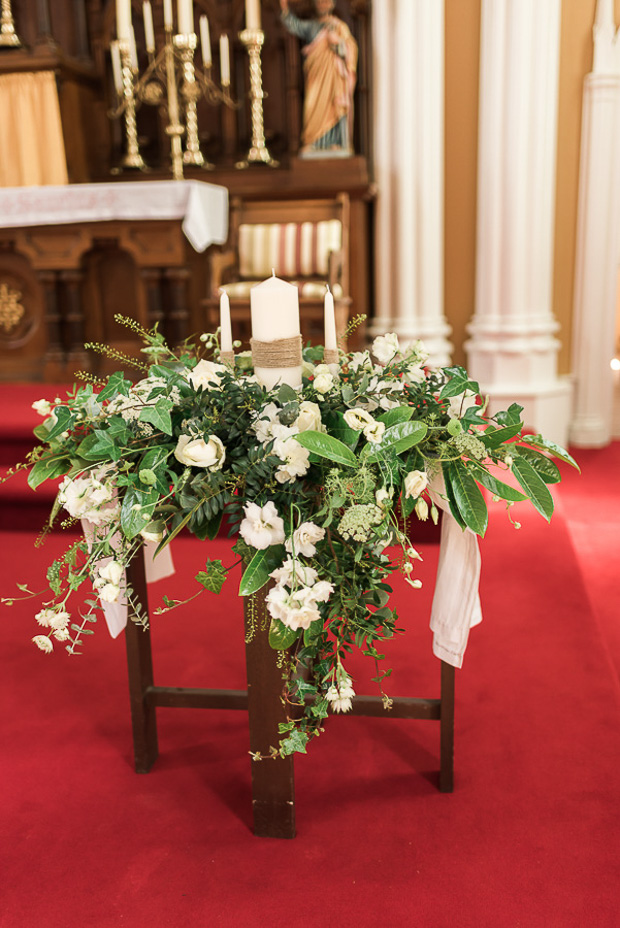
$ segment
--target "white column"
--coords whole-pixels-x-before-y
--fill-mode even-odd
[[[446,365],[450,360],[449,328],[443,312],[443,224],[444,0],[383,0],[373,6],[373,31],[375,172],[377,183],[375,256],[376,314],[370,329],[372,336],[394,330],[404,346],[419,337],[425,341],[432,365]]]
[[[570,430],[571,443],[584,447],[601,447],[613,438],[613,408],[614,380],[610,364],[614,350],[617,280],[620,245],[618,221],[620,210],[620,141],[619,137],[620,113],[620,47],[616,39],[612,0],[599,0],[594,31],[594,70],[584,79],[582,126],[573,329],[573,366],[575,378],[575,405]]]
[[[553,245],[560,22],[560,0],[482,0],[478,183],[476,297],[475,314],[468,328],[471,338],[466,344],[469,371],[489,397],[491,412],[517,401],[523,406],[526,425],[563,444],[567,441],[570,404],[570,383],[557,375],[558,325],[552,314]]]

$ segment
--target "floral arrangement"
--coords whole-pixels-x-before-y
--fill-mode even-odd
[[[201,336],[200,346],[170,350],[157,330],[147,331],[131,320],[116,317],[143,337],[145,362],[114,355],[121,362],[139,367],[137,383],[119,371],[103,381],[86,374],[63,402],[33,404],[44,420],[34,431],[40,443],[24,463],[31,488],[62,476],[48,528],[66,511],[72,520],[89,520],[88,536],[77,541],[46,571],[49,591],[36,618],[42,630],[32,640],[45,653],[61,641],[75,655],[105,603],[130,602],[133,621],[149,622],[125,578],[125,568],[147,539],[163,549],[185,528],[200,540],[214,539],[224,524],[237,539],[232,550],[244,565],[239,595],[265,595],[271,646],[280,652],[284,693],[291,711],[273,755],[306,750],[307,742],[320,731],[328,713],[350,710],[355,693],[345,662],[355,646],[376,663],[376,683],[388,707],[384,684],[391,671],[381,669],[383,645],[397,633],[397,616],[390,606],[390,573],[399,569],[413,590],[422,585],[414,575],[419,555],[406,532],[409,518],[438,521],[437,501],[443,501],[461,528],[484,536],[488,516],[483,487],[510,510],[514,502],[528,500],[548,520],[554,504],[547,485],[561,480],[553,457],[577,467],[567,451],[537,435],[525,435],[518,404],[489,417],[477,383],[459,366],[429,371],[421,342],[401,351],[394,333],[375,338],[371,351],[340,353],[338,364],[324,364],[322,348],[304,348],[302,390],[283,385],[268,391],[254,376],[250,352],[238,353],[232,362],[220,363],[217,334]],[[196,578],[198,592],[219,593],[233,564],[208,559]],[[75,617],[72,597],[89,581],[96,592]],[[165,597],[156,615],[180,604]]]

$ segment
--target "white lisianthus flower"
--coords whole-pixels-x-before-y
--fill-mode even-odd
[[[118,514],[119,508],[112,474],[113,468],[102,468],[97,471],[74,477],[65,477],[59,487],[58,499],[71,516],[80,519],[87,519],[96,525],[110,523]]]
[[[318,579],[318,574],[316,570],[296,559],[289,557],[283,563],[280,567],[271,572],[270,576],[275,580],[278,585],[293,588],[297,586],[313,586]]]
[[[51,641],[47,636],[41,635],[37,635],[32,638],[32,640],[39,649],[46,653],[51,653],[53,650],[53,645]]]
[[[273,501],[268,501],[263,507],[251,502],[244,506],[245,517],[240,524],[239,532],[249,546],[262,550],[273,545],[282,544],[285,539],[284,524],[278,513]]]
[[[316,553],[316,543],[322,540],[325,536],[325,530],[312,522],[304,522],[294,531],[293,536],[288,538],[285,543],[286,550],[290,552],[295,551],[295,554],[301,554],[307,557],[313,557]]]
[[[425,471],[415,470],[408,473],[404,479],[405,498],[411,497],[416,498],[425,490],[428,483],[428,477]]]
[[[315,378],[313,382],[313,386],[316,392],[322,395],[327,394],[333,387],[335,383],[335,377],[331,372],[329,366],[325,364],[320,364],[315,367],[314,374]]]
[[[330,686],[326,694],[326,698],[330,704],[330,708],[336,712],[343,712],[350,711],[352,707],[352,699],[355,695],[351,680],[347,675],[337,684]]]
[[[285,625],[293,630],[307,629],[312,622],[321,618],[316,602],[312,595],[312,589],[304,587],[291,593],[282,587],[276,586],[266,596],[267,608],[272,617],[280,620]]]
[[[326,581],[322,580],[315,583],[312,587],[312,597],[317,602],[327,602],[334,591],[334,585]]]
[[[256,434],[258,441],[264,444],[273,439],[273,426],[279,422],[278,417],[279,408],[275,403],[270,402],[259,412],[257,417],[252,425],[252,427]]]
[[[400,351],[398,337],[395,333],[388,333],[388,334],[376,337],[372,344],[372,353],[379,363],[385,366],[391,362]]]
[[[349,360],[349,368],[354,371],[358,370],[361,367],[368,370],[372,369],[372,364],[369,353],[366,349],[364,352],[353,352]]]
[[[467,390],[455,396],[449,398],[449,402],[448,415],[452,418],[461,418],[465,411],[472,406],[476,405],[477,399],[477,395],[472,391]]]
[[[276,439],[273,450],[283,463],[278,469],[275,475],[278,482],[283,483],[293,482],[296,478],[305,474],[309,468],[309,451],[292,437],[282,439]]]
[[[32,403],[31,408],[35,410],[40,416],[45,417],[50,416],[52,409],[50,402],[44,399],[40,399]]]
[[[347,410],[344,414],[344,420],[349,427],[357,431],[361,431],[369,425],[372,425],[376,421],[369,412],[360,407],[356,407]]]
[[[294,427],[300,432],[308,430],[322,431],[326,430],[322,423],[320,407],[315,403],[308,401],[301,401],[299,414],[294,423]]]
[[[209,436],[208,440],[200,439],[193,439],[188,435],[180,435],[174,453],[177,460],[186,466],[201,467],[211,471],[220,470],[223,466],[226,454],[222,441],[215,435]]]
[[[421,383],[425,381],[426,376],[424,368],[422,366],[414,365],[410,365],[405,372],[405,380],[409,383]]]
[[[363,430],[363,434],[367,441],[376,444],[381,442],[386,427],[384,423],[373,419],[372,422],[367,424]]]
[[[221,389],[222,384],[220,376],[226,373],[227,369],[225,365],[202,359],[198,363],[193,369],[187,369],[181,373],[191,384],[196,389],[210,389],[214,388]]]

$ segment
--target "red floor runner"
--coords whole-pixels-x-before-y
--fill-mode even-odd
[[[437,723],[338,718],[330,721],[323,736],[296,765],[298,837],[292,842],[255,838],[251,833],[247,721],[242,713],[160,709],[160,759],[148,776],[133,774],[123,641],[111,642],[102,626],[80,659],[41,655],[28,641],[35,632],[30,605],[2,611],[5,649],[2,724],[4,756],[0,921],[1,928],[60,928],[249,926],[351,928],[573,928],[618,926],[617,901],[620,741],[618,692],[562,518],[549,527],[537,516],[526,517],[518,534],[495,512],[484,551],[482,592],[485,621],[472,634],[463,670],[457,673],[456,789],[453,795],[439,795],[434,784],[438,750]],[[243,687],[243,648],[239,605],[229,596],[206,600],[193,615],[161,617],[154,632],[157,683]],[[392,646],[394,694],[435,695],[439,667],[430,653],[427,613],[436,548],[428,546],[424,566],[425,590],[408,596],[398,588],[407,636]],[[29,535],[3,535],[0,593],[21,574],[32,581],[34,563],[46,564],[52,549],[33,552]],[[180,588],[203,555],[204,546],[184,541],[177,548]]]

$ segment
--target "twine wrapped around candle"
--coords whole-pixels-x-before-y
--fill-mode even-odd
[[[288,338],[265,342],[252,338],[250,342],[254,367],[266,369],[273,368],[292,368],[302,366],[302,337],[300,335]]]
[[[220,351],[220,363],[227,364],[234,367],[234,362],[235,356],[233,351]]]
[[[336,349],[324,348],[324,356],[323,363],[328,365],[333,364],[338,364],[339,360],[338,350]]]

